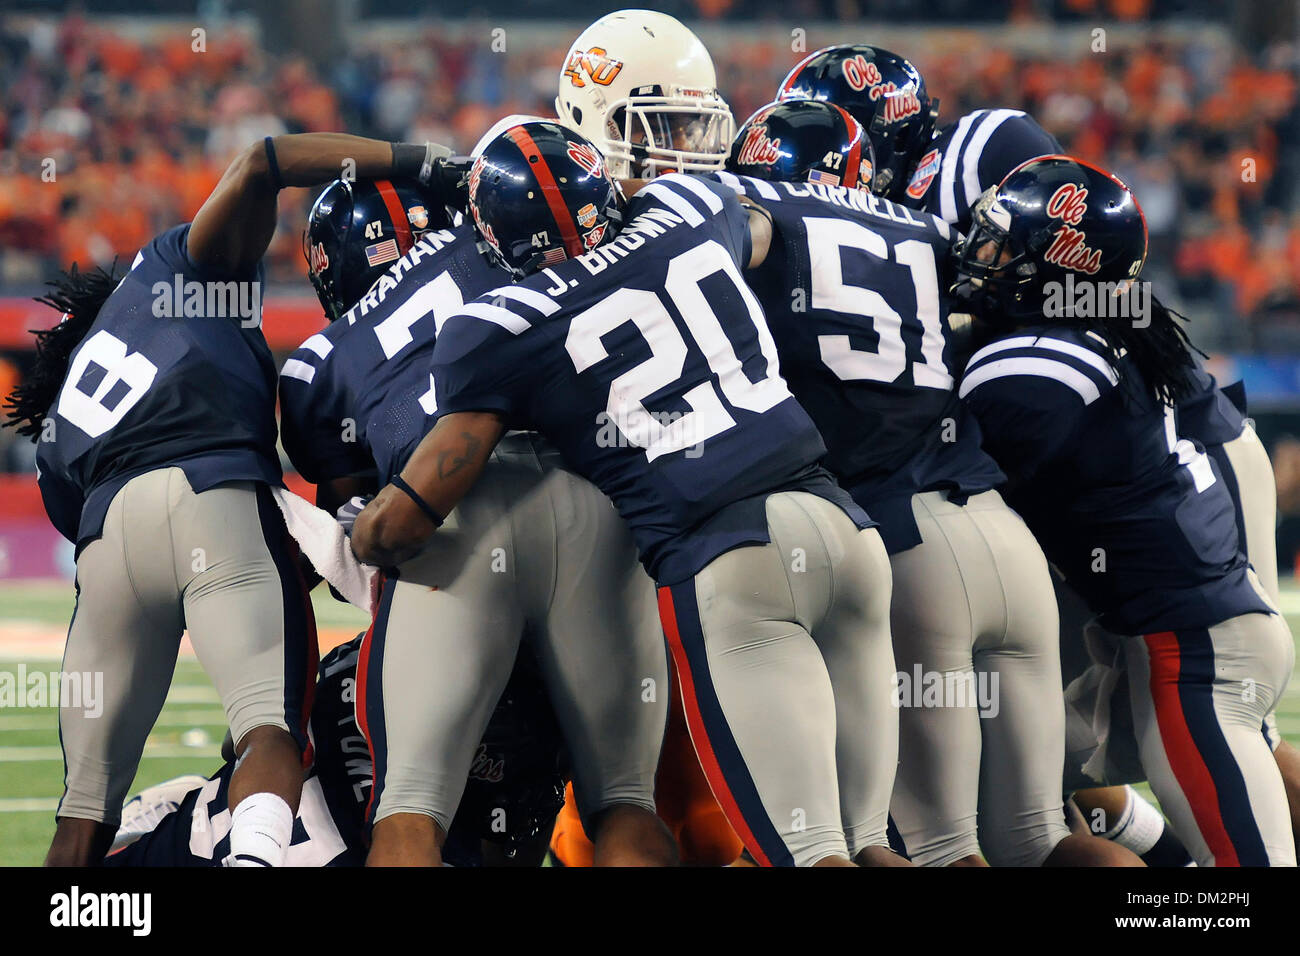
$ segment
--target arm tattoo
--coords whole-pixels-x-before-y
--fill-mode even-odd
[[[482,442],[470,432],[462,431],[461,436],[464,441],[463,447],[456,451],[443,451],[439,453],[437,465],[439,477],[444,479],[456,474],[475,459]]]

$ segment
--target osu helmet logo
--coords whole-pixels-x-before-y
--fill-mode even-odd
[[[562,73],[575,87],[583,87],[587,84],[583,74],[598,86],[609,86],[623,68],[622,61],[610,58],[602,47],[593,47],[586,52],[575,50],[570,53]]]
[[[600,176],[603,168],[603,162],[598,152],[591,145],[575,143],[567,140],[567,156],[593,176]]]

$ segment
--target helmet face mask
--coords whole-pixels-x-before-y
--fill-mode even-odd
[[[996,202],[996,188],[989,188],[972,209],[972,225],[969,234],[954,244],[952,254],[958,280],[952,291],[973,312],[988,320],[1029,318],[1041,314],[1042,298],[1041,283],[1035,282],[1038,270],[1029,251],[1010,235],[1010,213]]]
[[[556,109],[560,122],[579,132],[603,151],[610,173],[616,179],[636,177],[650,178],[669,172],[707,172],[721,169],[736,126],[729,107],[717,90],[716,73],[710,56],[698,38],[674,17],[648,10],[626,10],[604,16],[582,32],[571,48],[560,75]]]
[[[630,177],[651,178],[669,172],[707,172],[721,168],[734,131],[734,122],[729,107],[720,97],[654,96],[633,96],[615,103],[609,113],[609,135],[605,140],[605,155],[612,168],[621,168],[625,163]]]

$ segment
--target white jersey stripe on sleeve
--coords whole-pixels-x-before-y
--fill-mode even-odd
[[[333,348],[333,343],[322,334],[314,334],[302,343],[301,347],[310,350],[320,358],[324,359],[330,354]]]
[[[1011,376],[1034,376],[1055,380],[1073,389],[1083,400],[1086,406],[1100,398],[1100,392],[1096,384],[1085,374],[1062,362],[1048,359],[1027,357],[1011,357],[986,363],[965,376],[959,390],[959,397],[964,398],[977,387],[991,380]]]
[[[731,189],[739,195],[746,195],[745,187],[738,176],[725,170],[719,170],[714,173],[719,183]]]
[[[530,323],[521,316],[509,310],[488,303],[478,302],[473,302],[461,308],[460,313],[489,321],[506,329],[514,334],[518,334],[530,328]]]
[[[977,351],[968,362],[968,367],[973,368],[991,355],[1010,349],[1031,347],[1049,349],[1070,355],[1098,370],[1113,385],[1118,384],[1118,375],[1114,367],[1101,356],[1091,350],[1075,344],[1048,337],[1025,335],[1012,337],[995,342]]]
[[[984,149],[992,135],[1000,125],[1012,117],[1024,115],[1023,111],[1008,109],[996,109],[988,112],[974,132],[961,157],[966,206],[971,208],[982,193],[979,177],[979,163]]]
[[[299,380],[309,384],[313,381],[316,369],[309,364],[297,359],[290,358],[285,363],[281,371],[281,376]]]
[[[645,187],[638,193],[653,197],[661,202],[682,218],[687,225],[693,227],[698,226],[704,222],[704,217],[696,210],[694,206],[685,196],[670,188],[663,182],[657,181]]]
[[[499,297],[517,301],[536,310],[544,316],[551,315],[560,309],[560,305],[548,296],[535,290],[522,287],[507,286],[498,288],[485,294],[490,297]]]
[[[761,197],[765,199],[779,201],[781,197],[779,192],[772,183],[755,177],[744,177],[745,181],[752,185]]]
[[[723,201],[717,194],[695,178],[687,176],[674,177],[671,180],[673,187],[684,187],[697,196],[711,213],[716,214],[723,210]]]
[[[984,111],[977,111],[961,118],[945,152],[940,171],[940,217],[951,224],[958,220],[955,191],[958,164],[963,145],[973,123]]]

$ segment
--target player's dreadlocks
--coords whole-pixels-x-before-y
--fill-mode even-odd
[[[32,330],[36,340],[36,358],[34,366],[24,382],[6,398],[7,420],[3,423],[35,441],[40,435],[44,421],[65,378],[71,353],[86,335],[104,303],[119,282],[115,261],[108,271],[100,267],[81,273],[76,264],[48,283],[52,291],[36,300],[61,312],[63,317],[59,324],[47,330]]]
[[[1149,324],[1140,327],[1128,320],[1079,319],[1083,325],[1105,339],[1115,368],[1121,369],[1120,356],[1126,352],[1159,403],[1173,404],[1190,394],[1195,388],[1192,373],[1197,366],[1193,353],[1206,357],[1190,340],[1184,327],[1186,317],[1164,305],[1152,295],[1150,299]]]

